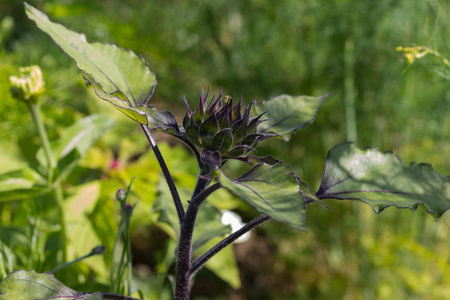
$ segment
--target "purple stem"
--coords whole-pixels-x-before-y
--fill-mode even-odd
[[[165,178],[170,190],[172,197],[174,201],[178,216],[180,223],[182,223],[185,216],[185,212],[173,179],[171,176],[166,164],[158,147],[148,127],[142,124],[141,123],[141,127],[146,135],[148,140],[157,159]]]
[[[200,268],[210,259],[224,248],[246,233],[265,222],[271,219],[268,215],[262,215],[248,223],[240,229],[227,237],[214,246],[208,251],[196,260],[194,262],[190,270],[189,275],[191,279]]]

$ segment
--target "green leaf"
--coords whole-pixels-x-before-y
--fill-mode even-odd
[[[32,198],[42,194],[47,190],[47,183],[45,179],[39,174],[30,168],[24,167],[23,169],[8,172],[0,175],[0,202]]]
[[[179,132],[178,125],[174,116],[170,111],[158,111],[154,106],[146,105],[141,105],[129,106],[122,92],[118,91],[111,94],[104,92],[101,85],[95,82],[95,81],[91,76],[85,75],[84,79],[88,87],[93,87],[95,92],[98,97],[111,103],[120,111],[133,120],[139,123],[147,125],[150,129],[160,129],[171,134]]]
[[[261,163],[253,167],[249,172],[234,180],[229,178],[221,171],[220,181],[222,186],[254,207],[260,212],[269,215],[272,219],[276,221],[289,223],[293,228],[303,230],[305,217],[305,202],[303,198],[298,178],[291,172],[289,166],[275,160],[273,164]]]
[[[63,26],[59,24],[51,22],[46,15],[33,7],[25,3],[25,7],[26,13],[31,20],[35,21],[38,27],[49,35],[69,56],[75,60],[80,70],[94,78],[97,83],[101,85],[103,91],[108,94],[112,94],[120,91],[130,106],[143,105],[147,104],[153,92],[156,82],[155,76],[151,72],[143,59],[137,56],[130,50],[126,50],[113,45],[97,43],[88,43],[84,34],[80,34],[67,29]]]
[[[258,127],[258,133],[272,133],[278,135],[285,141],[289,141],[295,134],[297,130],[305,128],[307,124],[311,123],[315,120],[318,109],[323,101],[330,94],[327,94],[321,97],[299,96],[281,95],[256,104],[252,108],[251,116],[254,117],[264,114],[263,118],[269,119],[266,121],[261,123]]]
[[[113,120],[105,116],[99,115],[91,115],[82,119],[81,119],[68,128],[66,130],[60,139],[52,143],[53,153],[57,162],[57,166],[59,174],[59,180],[64,179],[76,165],[77,163],[87,152],[103,135],[107,131],[116,123]],[[43,167],[47,167],[47,161],[45,157],[43,148],[40,148],[37,154],[37,159]]]
[[[55,150],[59,160],[75,149],[83,157],[87,152],[102,136],[108,130],[115,124],[115,121],[103,115],[90,115],[78,121],[68,128],[66,130],[57,143]]]
[[[437,220],[444,212],[450,208],[450,178],[435,172],[429,164],[418,164],[414,162],[408,166],[397,156],[391,152],[383,153],[376,149],[371,148],[361,150],[351,143],[345,143],[336,146],[330,150],[327,157],[323,179],[319,189],[316,195],[319,199],[360,200],[370,205],[377,213],[390,206],[395,206],[399,208],[409,208],[415,211],[419,204],[423,204],[429,212],[434,214]]]
[[[72,31],[59,24],[50,21],[46,15],[33,7],[25,3],[25,9],[29,18],[34,21],[40,29],[48,34],[70,57],[76,61],[78,67],[84,74],[85,80],[88,86],[93,86],[97,95],[102,99],[108,101],[127,116],[140,123],[147,125],[153,129],[160,128],[165,131],[173,129],[178,133],[178,126],[171,112],[159,112],[148,104],[156,85],[155,77],[144,60],[136,55],[130,50],[123,49],[113,45],[97,43],[88,43],[84,34],[80,34]]]
[[[139,300],[134,298],[120,295],[96,292],[91,294],[87,294],[75,291],[69,288],[56,279],[51,273],[37,273],[33,270],[26,271],[22,270],[21,271],[11,272],[6,278],[0,282],[0,300],[11,300],[15,299],[26,300],[37,300],[52,299],[59,300],[67,299],[78,300]]]

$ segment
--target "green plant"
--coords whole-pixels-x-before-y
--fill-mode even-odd
[[[40,260],[40,264],[56,271],[62,266],[66,266],[68,259],[67,228],[67,221],[65,216],[63,182],[87,151],[115,122],[103,116],[93,115],[80,120],[65,130],[65,135],[58,140],[51,143],[44,125],[41,109],[41,96],[45,90],[45,84],[41,70],[37,65],[19,69],[20,75],[10,77],[11,85],[11,92],[14,98],[22,101],[27,107],[32,117],[34,125],[38,133],[42,146],[36,153],[36,165],[32,162],[21,169],[0,174],[2,188],[0,192],[0,201],[37,199],[33,209],[43,211],[46,204],[39,203],[39,198],[46,198],[53,201],[57,211],[59,228],[59,237],[57,241],[59,249],[51,262],[45,262],[42,253],[38,252],[37,237],[41,234],[39,226],[43,226],[42,215],[30,220],[32,246],[30,258],[32,263]],[[28,264],[22,263],[23,267]]]
[[[368,203],[377,213],[390,205],[414,210],[422,203],[437,219],[450,207],[449,178],[439,174],[426,164],[413,164],[406,166],[394,153],[383,153],[374,149],[359,150],[351,143],[339,144],[329,151],[321,185],[316,192],[292,173],[289,167],[281,161],[270,156],[261,157],[253,154],[260,141],[270,138],[280,138],[288,142],[297,130],[314,121],[318,109],[325,97],[290,96],[284,95],[258,103],[253,103],[243,109],[241,101],[234,105],[232,98],[219,94],[217,98],[209,100],[207,94],[201,93],[199,104],[195,110],[191,110],[185,99],[186,113],[182,126],[178,124],[172,113],[159,111],[148,103],[157,82],[145,63],[131,52],[109,45],[87,43],[84,37],[48,20],[44,14],[27,5],[27,13],[60,47],[74,59],[83,73],[87,85],[93,88],[100,98],[110,102],[118,109],[132,119],[139,123],[151,146],[160,165],[174,203],[173,209],[162,209],[168,223],[178,235],[178,243],[175,299],[188,299],[191,280],[199,269],[212,257],[243,234],[269,220],[288,223],[294,228],[303,230],[306,206],[312,203],[320,203],[322,199],[359,200]],[[222,187],[256,208],[262,215],[246,225],[240,230],[226,237],[196,259],[192,260],[192,251],[195,246],[193,232],[200,209],[205,210],[205,199]],[[150,130],[162,131],[184,141],[196,158],[199,170],[197,183],[186,209],[175,183]],[[234,179],[223,171],[223,167],[229,160],[238,160],[251,166],[250,171]],[[34,272],[22,273],[13,274],[3,281],[1,287],[6,291],[8,287],[22,296],[15,285],[22,276],[33,282],[41,279]],[[128,299],[130,297],[97,293],[86,295],[75,292],[62,286],[60,295],[69,290],[66,297],[89,299]],[[205,240],[222,235],[222,231],[210,231],[206,236]],[[43,275],[44,285],[54,282],[54,278]]]

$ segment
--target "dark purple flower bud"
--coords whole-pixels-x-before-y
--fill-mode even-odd
[[[205,95],[202,89],[198,107],[192,112],[185,98],[183,100],[186,107],[186,114],[183,120],[184,131],[185,136],[190,142],[201,150],[202,158],[210,164],[216,166],[219,160],[222,164],[224,160],[234,158],[244,161],[249,152],[255,151],[255,148],[260,141],[273,136],[273,134],[257,133],[257,126],[265,120],[260,120],[262,115],[254,117],[250,117],[251,112],[254,101],[243,110],[242,97],[234,107],[232,97],[223,95],[222,90],[219,94],[217,98],[208,102],[208,93]],[[216,151],[220,158],[216,157]]]

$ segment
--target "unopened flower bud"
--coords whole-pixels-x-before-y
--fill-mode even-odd
[[[105,250],[105,246],[99,245],[101,246],[98,246],[92,249],[91,252],[92,254],[97,255],[103,254]]]
[[[41,69],[37,66],[30,66],[28,67],[19,68],[20,75],[16,76],[10,76],[11,92],[13,97],[20,100],[26,101],[37,102],[38,98],[42,95],[45,90],[45,84],[42,73]]]
[[[125,200],[126,198],[126,192],[123,188],[119,188],[116,193],[116,199],[121,202]]]
[[[133,206],[130,205],[132,204],[126,203],[125,203],[122,208],[121,212],[122,216],[130,218],[132,214],[133,210]]]

